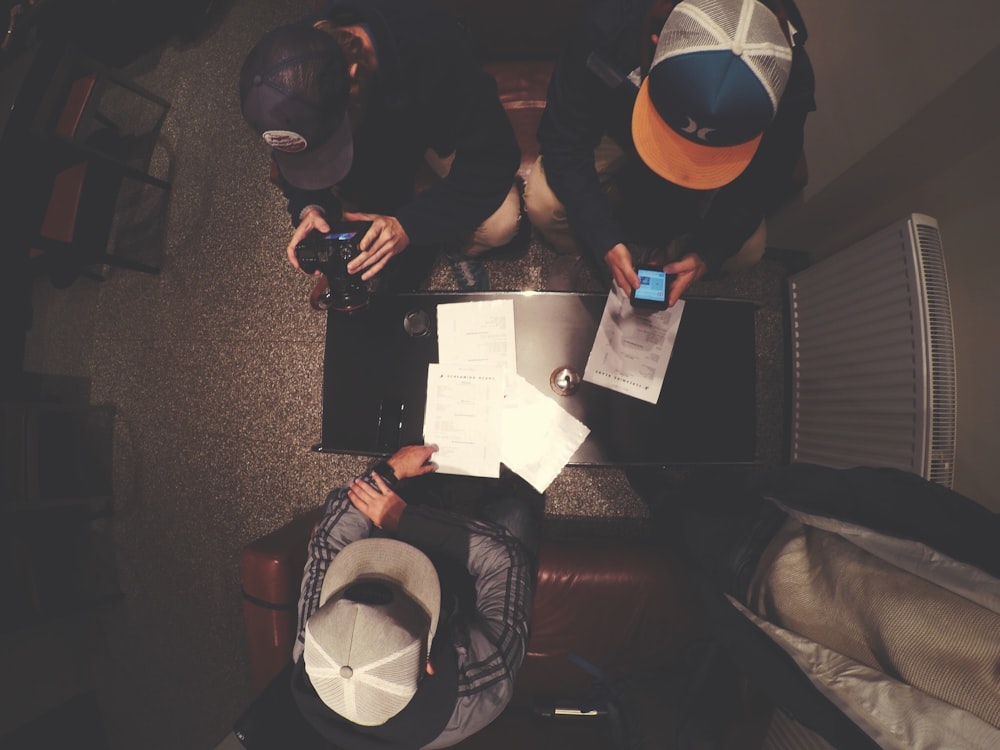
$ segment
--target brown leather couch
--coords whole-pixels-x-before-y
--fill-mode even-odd
[[[614,740],[616,711],[634,712],[643,705],[642,732],[666,736],[672,733],[690,669],[689,658],[703,638],[703,614],[694,578],[686,561],[668,547],[645,538],[583,536],[551,538],[543,534],[527,655],[516,680],[515,695],[510,707],[494,724],[457,746],[462,748],[561,747],[601,750],[618,747]],[[254,688],[261,691],[288,665],[297,626],[296,606],[309,535],[320,515],[316,509],[248,545],[242,552],[242,575],[247,641]],[[719,710],[718,722],[731,722],[732,747],[758,747],[767,710],[745,694],[735,674],[725,669],[713,678],[713,710]],[[609,684],[629,687],[623,705],[607,705],[607,692],[595,691],[595,678],[577,659],[602,673]],[[572,718],[549,716],[556,705],[581,710],[611,711],[610,715]],[[664,690],[669,685],[680,686],[680,692]]]

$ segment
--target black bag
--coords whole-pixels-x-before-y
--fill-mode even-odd
[[[330,750],[330,746],[303,717],[293,697],[291,689],[291,675],[293,664],[290,660],[285,668],[272,680],[235,722],[233,732],[247,750],[283,750],[290,747],[299,750]]]

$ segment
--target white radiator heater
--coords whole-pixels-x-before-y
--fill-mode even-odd
[[[953,482],[956,420],[956,379],[951,310],[948,284],[938,225],[934,218],[914,214],[790,277],[793,388],[791,430],[791,460],[835,467],[871,466],[900,468],[951,488]]]

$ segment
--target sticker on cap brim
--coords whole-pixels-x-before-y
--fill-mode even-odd
[[[277,150],[288,153],[295,153],[303,151],[307,148],[307,141],[303,136],[293,131],[275,130],[263,132],[262,138],[269,146]]]

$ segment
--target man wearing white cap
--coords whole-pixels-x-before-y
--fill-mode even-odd
[[[392,489],[400,481],[432,472],[434,446],[409,446],[328,497],[324,515],[311,539],[300,595],[298,636],[293,651],[292,694],[305,719],[332,746],[360,750],[446,747],[483,728],[501,713],[512,696],[514,678],[524,656],[534,582],[535,520],[524,500],[499,500],[483,508],[483,521],[424,506],[409,505]]]
[[[807,30],[792,0],[627,0],[589,3],[557,64],[539,131],[541,153],[525,186],[526,210],[533,223],[562,255],[588,255],[607,276],[627,292],[639,285],[630,244],[665,246],[676,239],[674,254],[683,256],[663,267],[676,277],[668,294],[671,305],[705,273],[729,270],[758,261],[764,247],[764,217],[786,198],[801,153],[806,115],[815,108],[813,72],[803,46]]]

